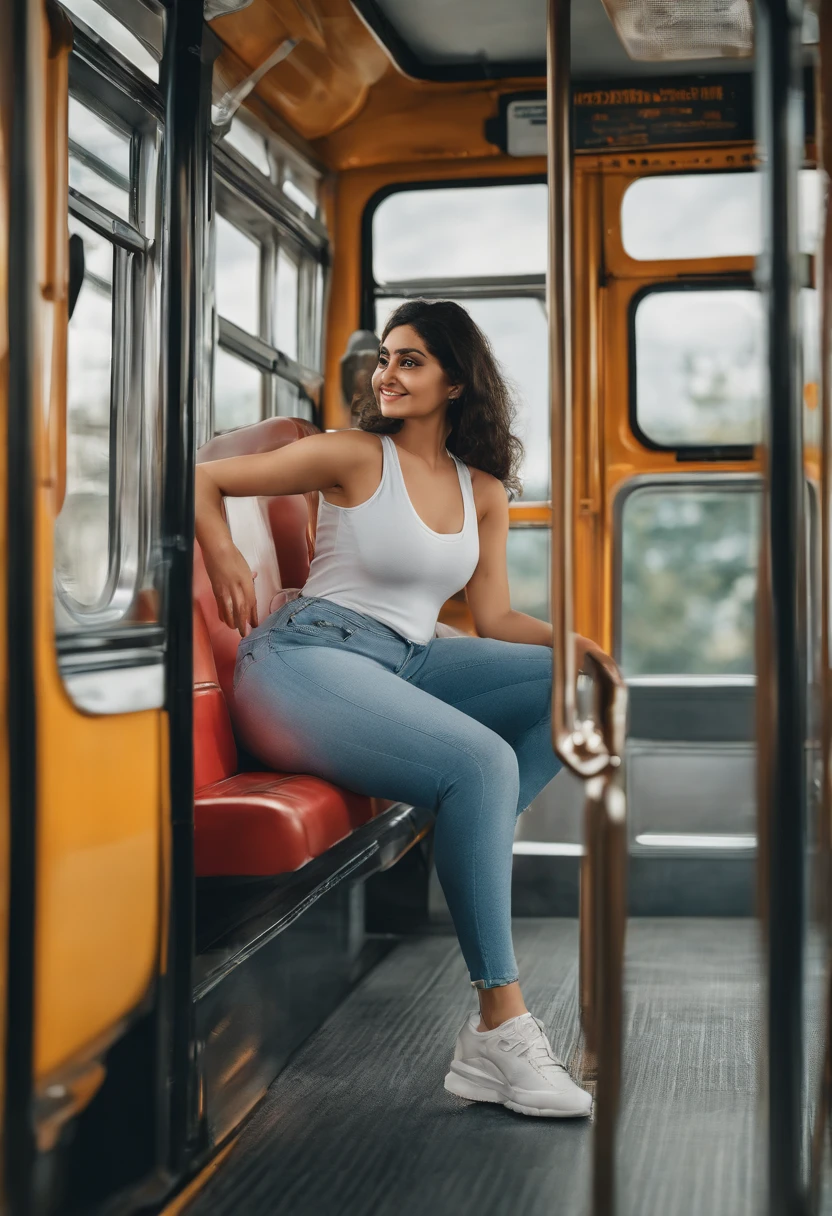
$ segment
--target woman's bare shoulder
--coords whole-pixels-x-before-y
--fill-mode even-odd
[[[469,466],[472,486],[478,517],[480,521],[488,511],[495,509],[501,511],[507,507],[507,495],[503,483],[495,476],[482,470]]]

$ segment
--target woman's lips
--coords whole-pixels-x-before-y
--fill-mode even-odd
[[[391,400],[396,400],[406,395],[407,394],[394,392],[381,388],[381,396],[386,399]]]

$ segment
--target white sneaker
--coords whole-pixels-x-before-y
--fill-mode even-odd
[[[499,1103],[514,1111],[529,1115],[555,1117],[586,1117],[592,1112],[592,1097],[571,1080],[564,1064],[554,1055],[541,1022],[529,1012],[513,1018],[492,1030],[478,1033],[479,1014],[473,1012],[460,1030],[453,1059],[443,1084],[447,1091],[469,1100]]]

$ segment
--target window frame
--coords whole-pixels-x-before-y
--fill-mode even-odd
[[[754,461],[756,445],[752,440],[747,443],[663,444],[651,438],[641,427],[638,416],[638,382],[636,316],[640,305],[650,294],[742,290],[758,294],[752,274],[734,270],[730,274],[692,276],[652,281],[633,293],[627,308],[628,404],[628,420],[631,433],[642,446],[650,451],[675,454],[677,462],[720,461]]]
[[[445,189],[458,189],[526,185],[548,185],[545,173],[513,176],[484,176],[395,182],[381,188],[368,199],[362,215],[361,228],[361,327],[375,333],[375,312],[377,299],[386,298],[444,298],[452,293],[458,299],[501,298],[508,296],[545,296],[545,272],[534,275],[504,275],[416,280],[410,280],[382,285],[376,282],[374,275],[373,225],[376,211],[385,200],[398,193]]]
[[[219,144],[213,148],[213,182],[210,233],[213,292],[213,335],[208,418],[201,420],[199,445],[216,434],[214,352],[219,349],[255,367],[263,375],[260,420],[279,415],[279,380],[289,382],[309,404],[314,425],[321,427],[323,374],[323,319],[330,264],[328,232],[321,220],[310,215],[282,193],[282,175],[272,149],[269,156],[276,169],[269,179],[234,150]],[[259,244],[259,325],[257,334],[248,332],[220,314],[216,299],[216,237],[215,216],[219,216]],[[277,253],[282,246],[298,264],[297,302],[299,359],[293,358],[277,346],[274,329],[277,313]]]

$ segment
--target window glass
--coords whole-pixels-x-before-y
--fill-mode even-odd
[[[215,284],[217,311],[221,316],[253,334],[259,334],[260,260],[260,244],[218,214],[215,219],[216,245],[216,275]]]
[[[728,256],[755,256],[762,251],[761,174],[752,172],[729,173],[683,174],[641,178],[629,187],[622,202],[621,230],[624,249],[631,257],[641,260],[719,257]],[[800,249],[812,253],[817,245],[821,206],[821,177],[815,170],[801,170],[799,176],[799,209]]]
[[[306,396],[293,384],[277,376],[276,380],[277,400],[277,413],[282,416],[301,417],[313,421],[313,409],[312,404]]]
[[[548,389],[548,348],[547,321],[543,302],[533,298],[504,298],[480,300],[457,300],[469,313],[488,338],[517,402],[518,410],[515,430],[524,443],[524,458],[520,471],[523,488],[522,498],[528,501],[547,501],[549,497],[550,463]],[[403,300],[381,299],[377,301],[377,332],[381,335],[389,315]]]
[[[159,79],[159,64],[138,38],[119,21],[94,0],[61,0],[63,7],[76,16],[91,30],[107,42],[135,67],[156,83]]]
[[[229,145],[262,174],[269,178],[271,169],[265,138],[248,126],[237,117],[232,123],[230,129],[223,138],[223,142]]]
[[[492,276],[511,274],[545,274],[547,251],[547,189],[544,183],[470,187],[458,187],[397,191],[381,202],[373,214],[373,270],[376,281],[381,283],[433,278]]]
[[[110,449],[113,309],[111,290],[104,274],[85,277],[68,330],[67,381],[66,497],[55,527],[55,572],[63,588],[82,608],[96,607],[106,588],[110,563]],[[106,259],[96,245],[102,239],[75,220],[72,229],[80,233],[94,263],[106,270]],[[109,265],[112,274],[112,250]]]
[[[638,428],[654,443],[670,446],[759,442],[764,396],[762,299],[751,290],[702,290],[655,291],[641,298],[635,313],[635,405]]]
[[[298,356],[298,303],[299,271],[298,264],[282,246],[278,251],[277,270],[276,328],[275,338],[278,349],[291,358],[297,360]]]
[[[84,248],[84,279],[96,280],[109,289],[112,285],[114,249],[110,242],[71,214],[68,219],[69,232],[81,236]]]
[[[288,168],[285,172],[283,183],[283,192],[306,213],[313,217],[317,214],[318,206],[316,192],[311,180],[305,180]]]
[[[550,529],[541,527],[516,527],[509,530],[507,549],[507,562],[512,608],[549,622],[550,552]]]
[[[214,395],[214,431],[218,433],[258,422],[262,418],[263,377],[258,369],[218,347],[215,358]]]
[[[648,487],[632,492],[625,501],[622,525],[621,662],[626,676],[751,674],[754,670],[754,620],[759,529],[760,494],[754,489]]]
[[[69,97],[69,185],[119,217],[126,220],[130,218],[130,137],[109,124],[75,98]]]

